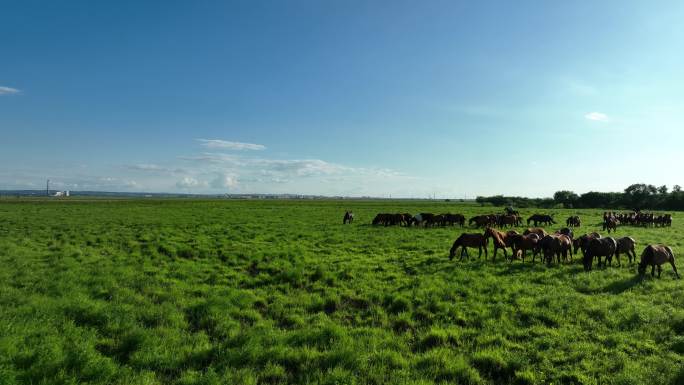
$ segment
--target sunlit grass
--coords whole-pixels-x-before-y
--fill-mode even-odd
[[[416,383],[515,384],[676,384],[684,382],[684,289],[666,265],[661,279],[637,279],[635,266],[630,264],[584,273],[578,255],[572,264],[559,266],[485,261],[475,257],[460,263],[447,260],[451,243],[463,230],[457,227],[431,229],[370,226],[370,221],[377,212],[460,212],[468,216],[500,210],[446,202],[278,201],[148,201],[27,202],[1,201],[0,207],[0,383],[66,384],[79,383],[124,384],[250,384],[305,383],[412,384]],[[673,228],[619,228],[617,236],[632,235],[638,242],[637,255],[648,242],[672,245],[676,255],[683,251],[684,218],[675,212]],[[600,230],[600,210],[551,210],[559,223],[573,212],[582,216],[582,232]],[[354,209],[355,224],[341,225],[344,209]]]

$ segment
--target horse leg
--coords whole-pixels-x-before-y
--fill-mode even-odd
[[[675,264],[673,260],[671,260],[670,263],[677,278],[679,279],[680,277],[676,268]]]
[[[653,278],[655,275],[655,264],[653,264],[652,266],[652,270],[651,274]]]
[[[658,274],[658,278],[660,279],[662,270],[662,266],[661,265],[657,265]]]

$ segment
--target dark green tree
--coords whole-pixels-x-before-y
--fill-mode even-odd
[[[558,203],[562,204],[566,207],[574,207],[579,197],[576,193],[566,190],[562,190],[554,193],[553,199],[558,205]]]

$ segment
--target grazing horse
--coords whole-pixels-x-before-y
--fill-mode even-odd
[[[471,225],[474,223],[476,227],[484,227],[490,224],[491,222],[491,217],[488,215],[479,215],[469,219],[468,223]]]
[[[347,224],[347,223],[351,224],[353,222],[354,216],[353,212],[351,211],[346,211],[343,220],[343,224]]]
[[[479,253],[478,258],[481,258],[483,248],[484,249],[485,255],[485,260],[487,257],[487,241],[483,234],[477,233],[463,233],[456,239],[452,246],[450,250],[449,259],[453,260],[455,254],[458,247],[461,247],[461,254],[459,260],[460,262],[465,254],[467,257],[467,248],[478,248]]]
[[[586,248],[588,245],[590,239],[595,238],[601,238],[601,235],[595,232],[591,233],[585,234],[573,240],[573,252],[576,256],[578,250],[582,250],[583,256],[586,252]]]
[[[636,261],[635,246],[636,242],[633,238],[629,237],[624,237],[617,239],[616,259],[619,267],[620,263],[620,259],[619,258],[621,252],[627,254],[629,262],[631,265],[633,258],[635,263]]]
[[[433,226],[435,223],[435,215],[431,213],[421,213],[419,214],[422,219],[422,223],[423,223],[425,227]]]
[[[452,225],[454,224],[458,224],[462,227],[464,226],[465,222],[465,217],[461,214],[444,214],[447,216],[448,220]]]
[[[543,252],[543,256],[549,266],[553,261],[553,257],[555,254],[557,263],[560,264],[562,255],[564,261],[568,261],[568,252],[571,248],[571,239],[566,235],[562,234],[546,235],[540,242],[540,247]]]
[[[486,227],[484,234],[485,240],[487,240],[491,237],[493,239],[494,249],[493,260],[494,262],[498,249],[502,249],[504,254],[504,258],[508,258],[506,250],[507,246],[506,242],[507,234],[499,231],[490,227]]]
[[[530,222],[534,222],[534,226],[537,227],[539,223],[549,226],[548,225],[554,224],[556,223],[550,215],[538,214],[534,214],[527,220],[527,224],[529,227],[530,223]]]
[[[519,256],[522,258],[522,262],[524,263],[524,259],[528,250],[531,250],[533,254],[533,260],[536,255],[539,251],[538,244],[540,237],[536,234],[531,234],[527,235],[514,235],[510,237],[512,243],[511,247],[515,256]]]
[[[413,215],[409,213],[403,213],[402,215],[401,213],[402,222],[404,225],[408,227],[411,226],[413,218]]]
[[[612,260],[612,258],[617,248],[617,242],[612,237],[607,237],[605,238],[591,238],[586,248],[583,260],[583,263],[585,271],[591,271],[594,257],[598,257],[598,266],[601,267],[601,256],[606,257],[606,261]]]
[[[579,216],[575,215],[576,216],[570,216],[566,221],[566,226],[571,227],[577,227],[581,226],[581,221]]]
[[[672,250],[669,246],[661,245],[648,245],[644,250],[641,256],[641,260],[638,269],[639,274],[643,276],[645,274],[647,266],[652,265],[651,275],[654,276],[656,265],[658,270],[658,278],[660,278],[662,270],[661,264],[670,263],[677,278],[680,278],[675,265],[674,254]]]
[[[520,225],[522,221],[518,215],[504,215],[499,217],[499,226],[504,227],[509,226],[511,227]]]
[[[411,221],[416,226],[418,226],[422,224],[424,227],[427,227],[435,224],[435,215],[431,213],[420,213],[413,216],[413,217]]]

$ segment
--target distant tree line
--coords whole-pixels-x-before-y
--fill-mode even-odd
[[[499,195],[487,197],[477,196],[476,201],[481,204],[490,204],[496,206],[532,207],[549,208],[557,207],[568,208],[601,208],[619,210],[684,210],[684,193],[680,185],[675,185],[670,192],[665,185],[658,187],[648,184],[639,183],[630,185],[622,192],[589,192],[579,195],[571,191],[557,191],[552,198],[536,198],[514,197]]]

